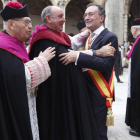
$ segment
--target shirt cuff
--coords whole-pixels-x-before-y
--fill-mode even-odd
[[[75,65],[77,65],[77,63],[79,56],[80,52],[78,52],[77,58],[75,62]]]
[[[93,50],[93,56],[96,56],[96,50]]]
[[[96,56],[96,50],[94,50],[90,49],[92,50],[79,51],[77,57],[75,64],[76,66],[77,64],[77,63],[79,56],[80,52],[83,53],[93,56]]]

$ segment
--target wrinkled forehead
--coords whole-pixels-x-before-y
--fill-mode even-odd
[[[64,15],[63,11],[61,11],[63,10],[58,7],[52,7],[51,11],[52,15],[62,15],[60,14]]]
[[[87,8],[85,12],[86,14],[89,13],[93,12],[94,13],[99,13],[98,7],[96,6],[91,6]]]

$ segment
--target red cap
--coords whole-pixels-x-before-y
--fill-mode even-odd
[[[9,2],[5,5],[13,8],[23,8],[23,7],[19,2],[11,1]]]

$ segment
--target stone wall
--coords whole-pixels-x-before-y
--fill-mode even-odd
[[[124,19],[125,21],[124,12],[124,0],[107,0],[105,4],[106,15],[105,26],[107,28],[115,34],[117,35],[118,39],[119,42],[122,43],[123,43],[124,39]]]
[[[132,1],[133,0],[81,0],[79,3],[74,0],[46,0],[46,4],[48,3],[52,3],[52,5],[58,6],[62,9],[65,14],[65,17],[67,21],[64,27],[64,30],[67,34],[72,33],[77,34],[78,32],[77,28],[76,27],[78,20],[83,20],[82,15],[83,15],[87,4],[91,2],[94,2],[100,4],[104,7],[106,11],[106,15],[105,26],[106,27],[111,31],[116,34],[120,43],[123,43],[124,40],[127,41],[128,35],[128,22],[130,5]],[[41,21],[40,14],[36,15],[30,14],[30,16],[33,22],[33,30],[36,24],[41,24]],[[0,30],[2,30],[2,24],[3,22],[1,16],[0,18]],[[2,3],[6,4],[8,0],[0,0]],[[26,1],[24,0],[20,0],[18,1],[23,3]],[[37,0],[37,2],[41,1],[44,2],[44,0]],[[30,5],[32,1],[30,0],[29,6]],[[36,8],[35,11],[37,11]],[[18,0],[13,0],[16,1]],[[73,8],[68,8],[71,7]],[[43,11],[43,8],[42,9]]]

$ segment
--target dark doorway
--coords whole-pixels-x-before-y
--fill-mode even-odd
[[[130,17],[128,19],[128,41],[130,41],[134,42],[135,39],[133,37],[130,31],[131,28],[130,23],[132,20],[133,19],[140,18],[140,0],[132,0],[130,7],[130,12],[129,10]]]
[[[77,34],[79,32],[77,28],[77,23],[78,21],[82,21],[84,20],[83,17],[84,13],[86,9],[86,7],[90,2],[91,4],[90,0],[71,0],[67,6],[66,9],[66,22],[67,20],[66,25],[66,33],[70,34],[69,33]]]
[[[30,12],[30,14],[35,15],[39,15],[40,16],[42,11],[46,6],[51,5],[53,4],[49,1],[51,0],[19,0],[20,3],[24,5],[27,4]]]

